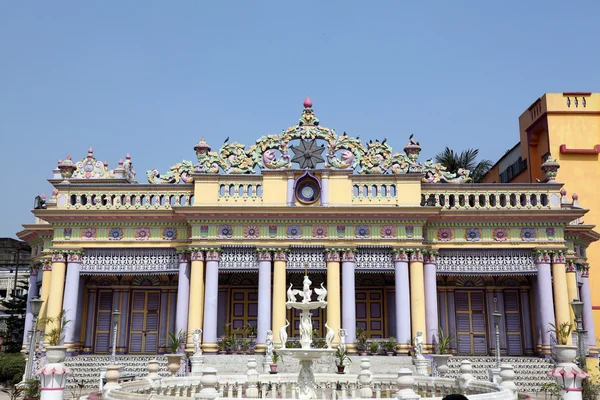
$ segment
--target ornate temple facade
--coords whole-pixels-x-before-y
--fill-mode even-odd
[[[298,337],[299,316],[284,307],[289,286],[299,286],[306,272],[315,286],[326,286],[328,306],[313,315],[317,336],[324,337],[324,325],[347,330],[350,351],[356,351],[355,336],[359,328],[372,340],[396,337],[398,354],[409,354],[411,339],[421,330],[426,338],[426,351],[432,352],[438,330],[454,333],[453,352],[463,355],[489,355],[495,351],[493,312],[502,314],[499,326],[502,355],[549,355],[552,339],[550,325],[574,320],[569,302],[576,297],[585,303],[584,323],[592,356],[596,352],[585,249],[600,236],[579,220],[587,211],[566,197],[556,179],[556,169],[551,159],[544,166],[548,180],[534,184],[472,184],[467,170],[452,175],[439,164],[418,161],[421,145],[411,136],[403,152],[394,152],[385,139],[366,142],[321,126],[307,98],[299,123],[275,135],[262,136],[251,147],[227,141],[216,153],[203,139],[194,148],[198,160],[177,162],[168,172],[147,171],[147,183],[137,183],[130,155],[114,169],[96,159],[92,149],[81,161],[60,160],[51,180],[54,189],[45,206],[35,210],[36,223],[26,225],[18,235],[33,247],[29,296],[40,295],[44,301],[42,316],[55,317],[64,309],[71,324],[67,325],[65,341],[72,353],[109,353],[112,346],[112,311],[121,312],[116,342],[119,354],[151,354],[164,351],[168,332],[203,330],[202,345],[205,353],[214,353],[226,327],[256,326],[257,350],[262,352],[267,331],[272,330],[278,343],[280,328],[288,324],[288,337]],[[26,329],[31,328],[31,316],[28,312]]]

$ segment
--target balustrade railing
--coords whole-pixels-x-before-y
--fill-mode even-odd
[[[163,185],[159,186],[153,186],[134,191],[130,190],[124,191],[116,189],[111,191],[104,189],[96,191],[90,190],[82,190],[78,188],[74,188],[58,194],[58,199],[56,203],[58,208],[100,210],[138,209],[157,210],[167,210],[177,206],[192,206],[194,202],[193,189],[192,185]]]
[[[468,209],[483,210],[506,209],[543,209],[560,208],[561,204],[560,189],[560,185],[544,184],[513,185],[507,184],[501,185],[493,184],[422,184],[421,206],[441,207],[445,209]]]
[[[248,203],[261,201],[263,193],[262,178],[261,176],[257,176],[255,180],[249,181],[247,178],[242,181],[238,180],[219,180],[219,187],[218,202],[228,202],[232,203],[239,202]]]

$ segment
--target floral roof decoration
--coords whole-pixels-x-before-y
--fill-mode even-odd
[[[346,132],[339,136],[334,129],[322,127],[313,109],[312,101],[307,97],[304,102],[304,108],[297,124],[275,134],[260,137],[255,143],[248,148],[243,144],[229,141],[228,136],[218,151],[212,151],[212,147],[203,138],[194,147],[198,164],[185,160],[170,167],[169,171],[162,173],[155,169],[146,172],[148,182],[156,184],[165,183],[189,183],[193,181],[192,173],[215,174],[253,174],[262,169],[283,170],[294,168],[302,169],[322,168],[340,170],[351,170],[359,174],[406,174],[411,173],[424,174],[423,182],[428,183],[446,182],[461,183],[470,181],[469,170],[462,170],[457,174],[450,173],[440,164],[436,164],[429,160],[422,164],[417,160],[422,148],[411,134],[403,153],[394,152],[386,139],[373,141],[363,144],[358,137],[349,136]]]
[[[87,156],[77,163],[73,162],[69,154],[64,161],[59,158],[57,168],[61,176],[65,181],[88,180],[104,180],[123,179],[130,183],[137,183],[135,177],[136,173],[133,169],[133,164],[131,160],[131,156],[127,154],[124,162],[121,158],[116,169],[109,170],[107,161],[99,161],[94,155],[93,147],[89,147]]]

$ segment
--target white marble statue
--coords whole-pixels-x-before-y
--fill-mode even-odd
[[[312,291],[310,288],[310,286],[312,283],[308,277],[309,276],[305,276],[304,278],[303,285],[303,298],[302,303],[309,303],[311,299]]]
[[[340,328],[338,332],[338,334],[340,338],[339,346],[338,347],[344,352],[346,352],[346,341],[347,333],[346,329],[342,329]]]
[[[281,344],[281,348],[285,348],[288,337],[287,332],[287,327],[289,326],[289,322],[286,318],[286,325],[280,328],[279,334],[280,336]]]
[[[317,295],[318,295],[317,300],[317,301],[321,302],[325,301],[325,299],[327,295],[327,291],[324,286],[322,282],[321,284],[321,288],[315,288],[314,290]]]
[[[268,330],[266,334],[265,344],[266,348],[266,356],[268,359],[272,359],[274,346],[273,339],[273,334],[272,330]]]
[[[326,337],[325,339],[328,350],[332,348],[332,344],[335,337],[335,332],[329,327],[327,322],[326,321],[325,326],[327,329]]]
[[[308,348],[312,342],[312,333],[313,335],[312,329],[313,325],[312,324],[312,314],[309,312],[303,312],[300,317],[300,331],[301,343],[303,346],[303,348]]]
[[[417,333],[416,337],[414,339],[414,349],[415,355],[414,353],[415,358],[421,359],[424,358],[423,355],[423,348],[424,340],[422,335],[422,331],[418,330]]]
[[[198,328],[192,332],[192,337],[194,349],[194,355],[200,355],[202,354],[201,347],[201,339],[202,329]]]

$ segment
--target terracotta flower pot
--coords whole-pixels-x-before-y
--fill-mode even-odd
[[[343,365],[337,365],[337,373],[340,374],[344,374],[345,372],[345,365],[341,364]]]

